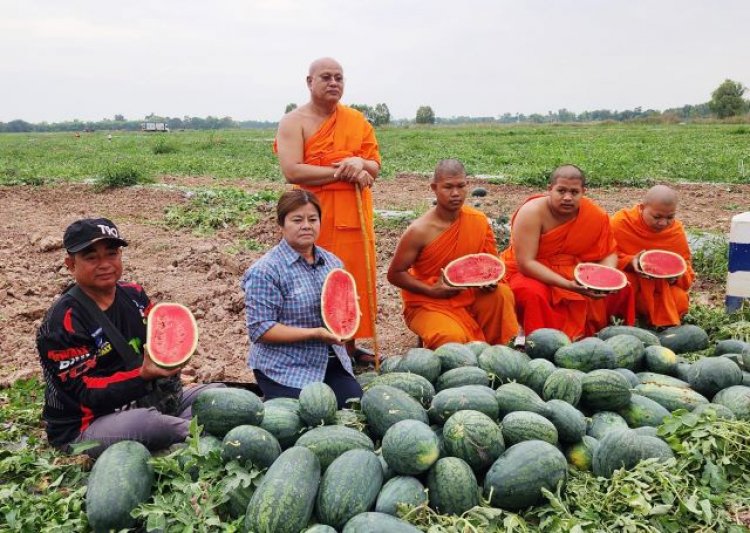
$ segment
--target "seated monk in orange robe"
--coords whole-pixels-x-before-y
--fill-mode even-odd
[[[342,66],[333,59],[323,58],[312,63],[307,80],[310,96],[309,102],[285,115],[280,122],[275,147],[282,171],[288,182],[314,193],[319,199],[323,215],[318,245],[333,253],[343,261],[345,269],[353,275],[356,281],[362,315],[359,328],[354,338],[372,338],[374,317],[371,310],[376,308],[376,302],[371,302],[368,293],[368,284],[374,299],[375,295],[375,255],[372,194],[371,187],[379,172],[381,160],[373,128],[361,113],[339,103],[343,93],[344,83]],[[365,351],[355,348],[353,341],[346,344],[350,356],[356,357]],[[358,188],[361,192],[364,231],[360,221],[357,197]]]
[[[625,272],[635,292],[636,306],[636,314],[650,326],[659,327],[679,325],[682,317],[687,313],[689,305],[688,291],[695,278],[695,274],[691,265],[691,255],[686,236],[682,223],[675,218],[678,202],[677,194],[671,188],[661,185],[657,185],[648,191],[642,203],[619,211],[612,217],[611,225],[617,245],[618,259],[618,267]],[[642,251],[653,249],[667,250],[681,255],[687,264],[687,271],[679,278],[663,279],[655,279],[642,275],[638,269],[638,259]]]
[[[412,223],[400,239],[388,272],[388,281],[402,289],[406,325],[421,338],[425,347],[432,349],[449,342],[485,341],[491,344],[504,344],[517,335],[518,329],[512,292],[505,283],[479,288],[459,288],[447,286],[441,271],[451,261],[465,255],[482,252],[497,255],[495,239],[486,214],[463,205],[466,197],[467,182],[464,167],[460,161],[448,159],[438,163],[431,185],[437,201],[436,205]]]
[[[538,195],[528,198],[512,217],[511,246],[500,255],[505,260],[507,269],[506,275],[516,300],[516,309],[526,335],[540,328],[553,328],[564,331],[571,339],[592,335],[610,323],[610,317],[617,316],[623,319],[625,324],[633,325],[635,316],[633,293],[629,286],[617,292],[604,295],[581,286],[574,279],[573,274],[576,264],[583,262],[594,262],[613,267],[617,265],[616,248],[607,213],[585,196],[585,176],[579,168],[573,165],[563,165],[552,173],[547,195]]]

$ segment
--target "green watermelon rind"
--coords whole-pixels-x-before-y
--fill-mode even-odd
[[[137,521],[130,514],[136,507],[150,498],[154,479],[154,472],[150,462],[151,454],[145,446],[138,442],[126,440],[118,442],[106,448],[94,464],[88,479],[86,498],[86,512],[89,524],[94,531],[103,531],[127,529],[132,528]]]

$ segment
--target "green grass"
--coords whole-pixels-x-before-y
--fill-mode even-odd
[[[377,131],[383,157],[383,177],[390,177],[402,172],[430,173],[439,159],[453,157],[463,159],[470,173],[492,176],[495,181],[535,185],[542,184],[550,170],[561,163],[572,162],[586,170],[593,185],[644,185],[658,181],[696,181],[742,183],[750,180],[750,150],[744,126],[707,124],[677,125],[594,124],[590,125],[387,127]],[[107,141],[106,132],[84,134],[79,139],[68,133],[0,135],[0,185],[39,184],[57,180],[80,180],[99,176],[107,166],[118,160],[134,160],[147,178],[163,175],[192,176],[208,175],[221,178],[282,179],[277,160],[272,151],[275,130],[220,130],[208,132],[187,131],[156,135],[137,132],[114,132],[112,142]]]
[[[209,233],[217,229],[233,226],[243,229],[250,226],[257,222],[257,208],[262,204],[268,204],[275,203],[280,195],[274,191],[263,191],[256,193],[249,193],[238,189],[224,188],[222,189],[207,189],[199,190],[187,203],[170,206],[165,214],[164,222],[167,226],[179,228],[188,228],[200,233]]]

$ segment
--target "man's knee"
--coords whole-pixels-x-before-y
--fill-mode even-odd
[[[459,327],[448,327],[442,326],[441,328],[422,333],[422,339],[425,347],[433,350],[449,342],[465,343],[470,341],[463,329]]]

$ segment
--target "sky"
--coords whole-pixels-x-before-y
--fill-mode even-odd
[[[386,102],[393,118],[413,118],[419,105],[430,105],[437,116],[498,116],[504,113],[545,113],[563,108],[576,112],[597,109],[667,108],[708,101],[713,90],[727,77],[750,86],[750,3],[746,0],[374,0],[131,0],[124,2],[37,0],[0,0],[0,121],[19,119],[30,121],[98,120],[119,114],[136,121],[151,113],[163,116],[230,116],[236,120],[279,120],[287,104],[307,102],[305,78],[311,60],[330,55],[343,65],[346,82],[343,103],[373,105]]]

